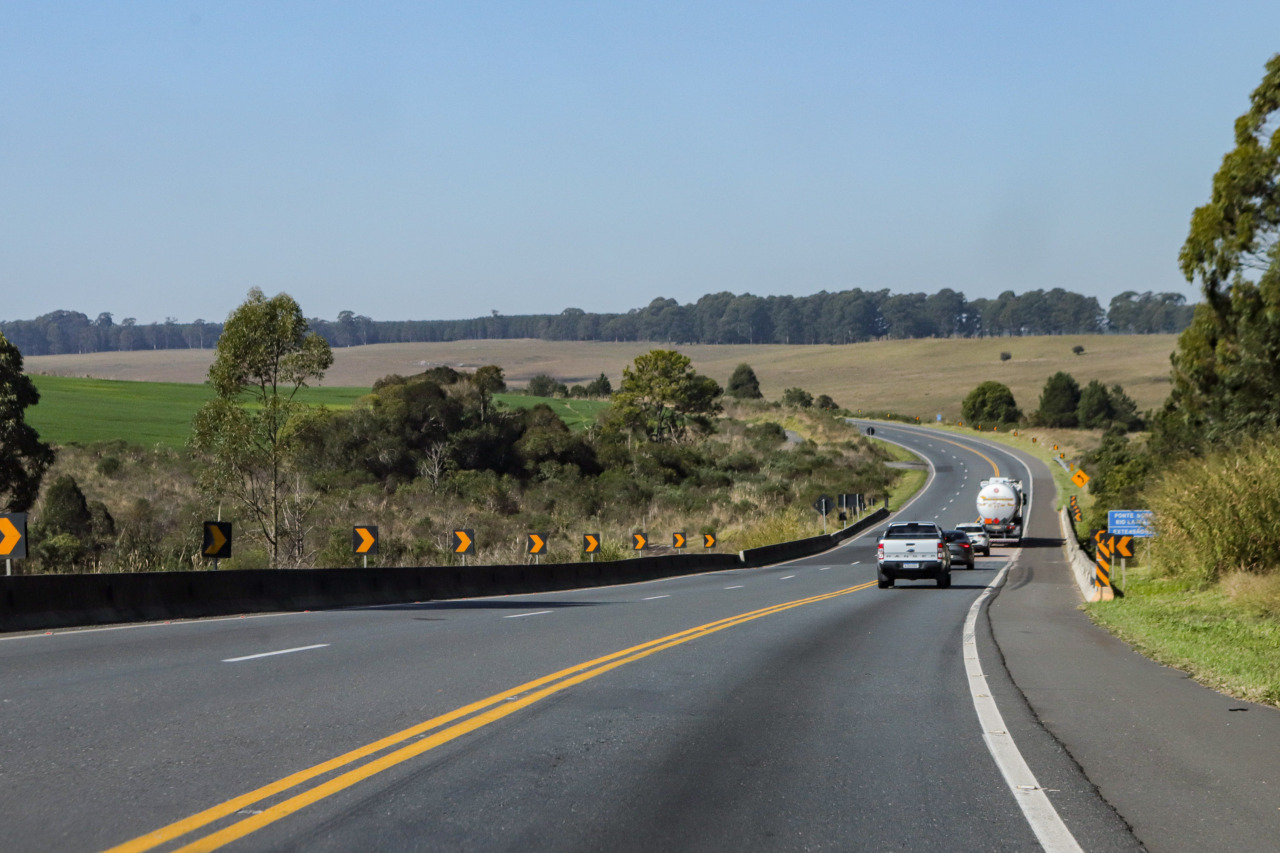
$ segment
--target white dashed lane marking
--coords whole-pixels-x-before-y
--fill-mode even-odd
[[[547,610],[542,611],[532,612],[527,613],[515,614],[507,615],[503,617],[508,619],[513,618],[519,618],[528,616],[543,615],[552,613],[554,611]]]
[[[660,599],[669,598],[671,595],[658,595],[654,596],[647,597],[642,600],[646,601],[650,601]]]
[[[308,646],[254,654],[222,660],[222,662],[239,662],[272,656],[280,655],[328,647],[330,644],[317,644]]]

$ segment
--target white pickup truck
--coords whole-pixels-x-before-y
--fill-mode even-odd
[[[882,589],[893,587],[898,578],[915,580],[929,578],[935,579],[939,588],[949,588],[951,562],[949,549],[940,528],[934,522],[916,521],[891,523],[877,544],[878,587]]]

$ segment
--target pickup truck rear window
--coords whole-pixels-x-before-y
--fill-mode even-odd
[[[935,526],[921,525],[904,525],[888,529],[884,538],[889,539],[913,539],[925,537],[934,538],[940,538],[939,530]]]

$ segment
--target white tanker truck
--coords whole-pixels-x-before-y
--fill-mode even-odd
[[[988,533],[991,539],[1020,540],[1023,532],[1024,513],[1026,501],[1022,481],[1009,478],[996,477],[981,481],[981,490],[976,502],[979,519]]]

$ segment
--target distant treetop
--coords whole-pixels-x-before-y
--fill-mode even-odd
[[[335,320],[311,319],[308,324],[335,348],[379,343],[442,342],[470,339],[519,339],[660,342],[674,344],[845,344],[886,338],[981,337],[1063,334],[1179,332],[1189,325],[1193,309],[1180,294],[1127,291],[1112,299],[1105,313],[1096,299],[1058,289],[1003,293],[993,299],[969,299],[950,288],[934,294],[852,290],[830,293],[825,291],[809,296],[759,296],[726,292],[705,295],[695,303],[682,305],[672,298],[656,298],[645,307],[622,313],[593,313],[574,308],[547,315],[490,315],[464,320],[378,320],[344,309]],[[75,311],[56,311],[31,320],[0,321],[0,330],[27,355],[215,347],[223,324],[199,320],[183,324],[170,317],[165,322],[140,325],[129,317],[116,324],[109,312],[94,319]]]

